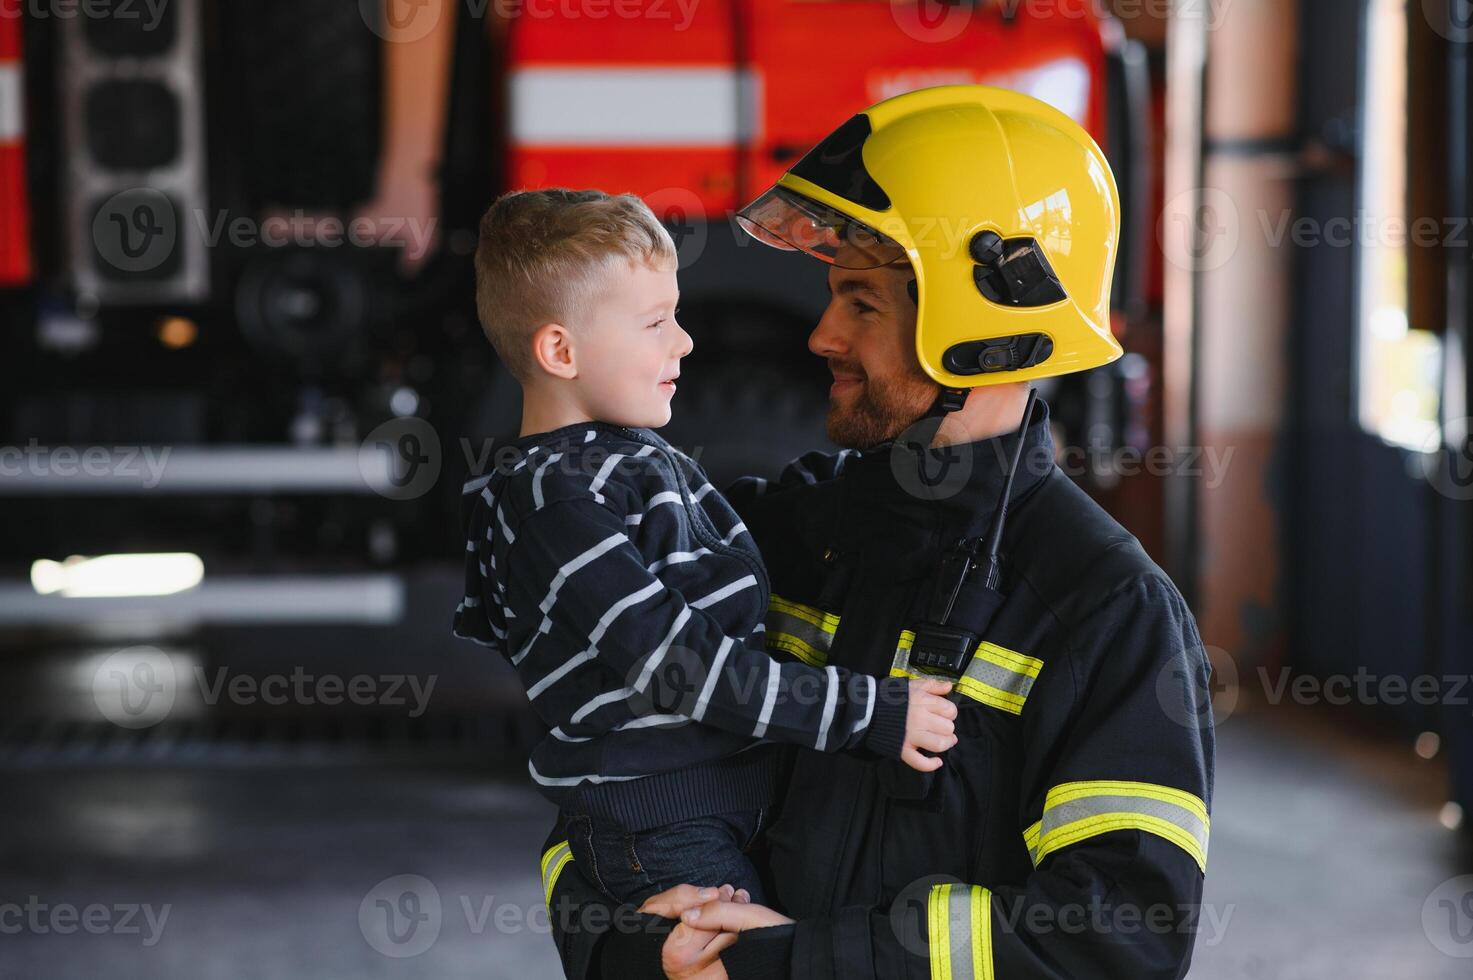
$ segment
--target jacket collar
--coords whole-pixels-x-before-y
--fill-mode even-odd
[[[924,448],[900,438],[855,455],[847,461],[841,475],[855,508],[849,511],[851,518],[864,513],[865,523],[900,522],[930,532],[944,532],[954,538],[964,533],[977,537],[985,533],[1000,500],[1010,463],[1022,438],[1023,448],[1010,495],[1010,508],[1036,488],[1054,468],[1054,446],[1050,431],[1048,404],[1039,397],[1026,429],[984,440],[935,448]]]

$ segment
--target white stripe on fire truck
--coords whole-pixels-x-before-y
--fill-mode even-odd
[[[19,61],[2,61],[0,65],[0,143],[10,143],[19,142],[23,136],[24,121],[22,88],[22,78]]]
[[[518,68],[510,74],[512,142],[540,146],[640,145],[681,146],[721,146],[754,138],[758,83],[754,73],[726,68],[558,68]]]

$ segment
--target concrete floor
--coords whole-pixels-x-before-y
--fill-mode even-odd
[[[536,850],[550,822],[551,808],[515,781],[457,768],[293,767],[204,770],[186,768],[14,769],[3,774],[6,804],[0,816],[0,972],[4,978],[305,978],[461,978],[535,980],[560,976],[541,909]],[[1405,750],[1326,736],[1323,726],[1241,715],[1222,727],[1208,894],[1221,930],[1205,925],[1191,977],[1203,980],[1286,980],[1336,978],[1467,978],[1473,963],[1438,951],[1436,907],[1425,929],[1422,909],[1438,884],[1468,869],[1452,835],[1437,824],[1438,772]],[[421,917],[422,928],[387,933],[388,913]],[[15,933],[16,912],[4,913],[6,902],[22,906],[25,925]]]
[[[1321,720],[1282,714],[1269,718],[1237,715],[1219,729],[1219,760],[1205,901],[1227,923],[1218,942],[1200,933],[1191,977],[1200,980],[1300,980],[1405,978],[1409,980],[1467,980],[1473,970],[1473,877],[1438,891],[1441,884],[1473,871],[1467,844],[1439,823],[1447,785],[1441,767],[1421,761],[1408,745],[1354,736]],[[1443,897],[1456,901],[1456,924],[1438,904]]]

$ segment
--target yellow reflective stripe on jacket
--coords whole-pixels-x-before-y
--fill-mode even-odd
[[[765,624],[765,642],[768,647],[782,650],[813,666],[825,666],[840,620],[839,616],[771,594]]]
[[[980,702],[1019,715],[1044,662],[983,640],[977,647],[965,673],[955,682],[958,691]],[[766,617],[765,644],[770,649],[781,650],[812,666],[825,667],[841,618],[837,615],[771,593]],[[914,631],[906,630],[901,633],[891,667],[890,676],[938,676],[926,671],[910,670],[909,652],[914,641]]]
[[[1024,831],[1024,841],[1034,865],[1038,865],[1048,854],[1094,836],[1116,830],[1132,829],[1154,834],[1179,846],[1191,856],[1205,874],[1210,826],[1210,819],[1203,801],[1194,795],[1183,791],[1150,783],[1115,781],[1084,781],[1058,785],[1047,793],[1042,819]]]
[[[1038,847],[1042,824],[1042,820],[1036,822],[1024,831],[1024,841],[1032,862],[1035,867],[1039,864]]]
[[[544,853],[541,860],[541,876],[546,904],[550,904],[551,896],[557,879],[566,863],[573,859],[568,841],[564,841],[557,844]]]
[[[982,886],[946,883],[932,886],[928,899],[927,917],[931,980],[994,980],[991,922],[991,892]]]
[[[963,675],[955,680],[957,691],[982,703],[1015,714],[1021,714],[1028,695],[1043,665],[1042,661],[1002,647],[988,641],[982,641],[975,651]],[[906,630],[901,633],[892,665],[891,676],[919,677],[924,676],[945,676],[921,669],[912,670],[908,659],[915,637],[914,631]]]

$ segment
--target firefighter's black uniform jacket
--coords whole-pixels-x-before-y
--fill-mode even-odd
[[[1206,658],[1193,618],[1178,590],[1135,540],[1054,466],[1045,403],[1039,402],[1027,431],[1003,539],[1002,603],[955,692],[958,740],[936,772],[921,774],[899,762],[789,748],[791,771],[758,863],[769,885],[769,902],[797,923],[746,932],[721,958],[730,976],[809,980],[1112,978],[1181,978],[1190,960],[1207,856],[1214,755]],[[776,484],[744,478],[729,494],[760,546],[773,584],[765,632],[770,652],[883,676],[910,670],[908,651],[944,553],[967,528],[977,534],[997,505],[1017,435],[959,446],[917,463],[914,453],[889,444],[864,453],[808,454],[789,464]],[[671,920],[607,908],[569,860],[565,839],[555,827],[542,852],[542,874],[555,940],[570,979],[659,977],[659,947]]]

